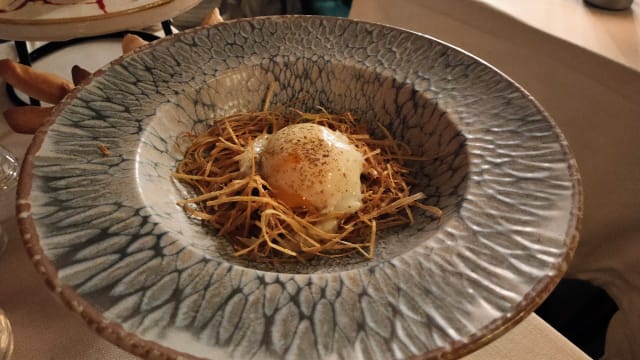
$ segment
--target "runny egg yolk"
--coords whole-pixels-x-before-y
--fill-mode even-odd
[[[362,198],[360,176],[363,169],[363,156],[349,141],[346,136],[320,125],[305,123],[286,126],[268,137],[261,151],[259,163],[259,172],[269,185],[275,197],[292,208],[304,207],[323,213],[335,213],[350,214],[356,212],[361,205]]]

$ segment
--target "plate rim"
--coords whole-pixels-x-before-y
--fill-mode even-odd
[[[129,8],[103,14],[95,15],[90,15],[67,17],[38,19],[22,18],[0,17],[0,25],[4,24],[9,25],[29,25],[34,26],[56,24],[65,24],[81,22],[86,22],[113,18],[145,11],[149,9],[165,5],[176,0],[154,0],[148,3]],[[64,6],[76,6],[79,4],[71,4],[69,5],[61,5]],[[41,6],[47,6],[50,4],[45,4]]]

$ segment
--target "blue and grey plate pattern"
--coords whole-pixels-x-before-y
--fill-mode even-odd
[[[579,174],[564,138],[551,119],[524,90],[490,66],[460,50],[428,37],[381,25],[328,17],[285,16],[239,20],[184,32],[145,47],[106,66],[58,105],[50,124],[36,135],[24,163],[18,191],[18,216],[25,245],[36,266],[54,292],[107,340],[146,358],[321,359],[366,359],[458,357],[491,341],[530,313],[560,280],[577,245],[582,202]],[[276,83],[272,107],[292,105],[309,112],[320,106],[331,112],[351,112],[376,135],[378,122],[428,160],[410,163],[417,190],[427,193],[429,204],[440,207],[445,214],[439,220],[419,213],[414,224],[380,234],[375,258],[320,259],[303,264],[267,264],[234,257],[228,242],[189,217],[175,203],[190,192],[170,176],[181,155],[174,142],[183,131],[203,131],[213,119],[236,112],[260,110],[269,83]],[[100,143],[110,151],[107,156],[99,150]]]

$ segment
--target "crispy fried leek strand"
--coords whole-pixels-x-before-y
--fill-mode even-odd
[[[190,143],[174,174],[174,178],[193,187],[198,196],[178,202],[190,216],[203,220],[218,230],[218,234],[229,238],[238,256],[248,256],[259,259],[297,259],[303,261],[315,255],[333,257],[357,253],[369,258],[373,257],[376,240],[376,231],[413,222],[412,208],[418,208],[440,217],[442,212],[437,208],[419,203],[426,196],[422,193],[411,194],[408,179],[408,170],[400,164],[403,159],[413,159],[406,145],[393,140],[388,132],[381,127],[386,139],[371,139],[364,129],[358,127],[351,114],[332,115],[325,112],[316,114],[292,111],[285,114],[269,111],[266,105],[264,111],[253,113],[240,113],[215,121],[208,131],[198,136],[188,133],[181,140]],[[316,213],[311,209],[292,209],[273,196],[268,184],[257,172],[252,143],[260,135],[274,133],[285,126],[302,122],[310,122],[329,127],[346,135],[363,155],[365,164],[362,176],[363,205],[354,215]],[[251,151],[251,169],[249,174],[241,173],[239,161],[247,149]],[[322,228],[329,221],[338,221],[338,232],[330,233]]]

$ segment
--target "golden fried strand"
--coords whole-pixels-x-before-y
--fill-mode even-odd
[[[440,217],[441,212],[438,208],[419,203],[426,196],[422,193],[410,194],[410,187],[405,180],[408,170],[402,166],[402,159],[413,159],[406,145],[393,140],[387,130],[382,128],[386,139],[372,139],[365,130],[359,127],[350,113],[332,115],[325,111],[316,114],[293,111],[286,114],[270,112],[266,105],[264,111],[252,113],[239,113],[218,120],[204,133],[198,136],[187,134],[186,139],[192,141],[173,175],[178,180],[193,187],[198,195],[178,202],[191,216],[203,220],[217,230],[219,235],[229,237],[238,256],[273,259],[296,259],[303,261],[313,256],[342,256],[357,252],[368,258],[373,257],[377,230],[414,222],[412,208],[416,207]],[[263,134],[271,134],[288,125],[303,122],[312,122],[343,133],[363,155],[365,163],[362,177],[363,191],[362,207],[354,214],[339,217],[342,214],[321,214],[309,209],[291,209],[272,195],[269,185],[256,171],[255,159],[252,152],[252,165],[249,175],[240,171],[239,160],[257,137]],[[324,221],[340,218],[337,233],[329,233],[320,226]]]

